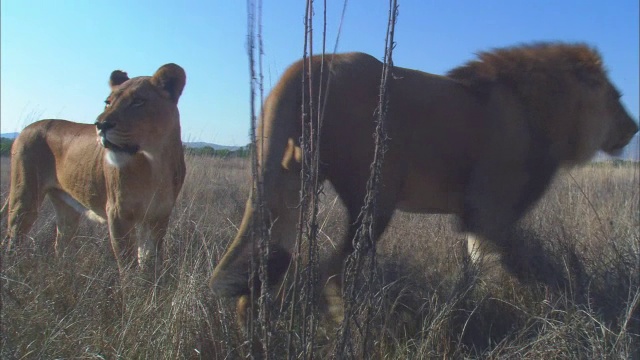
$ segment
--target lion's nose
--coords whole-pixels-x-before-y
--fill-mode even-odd
[[[114,123],[108,122],[96,122],[95,125],[97,128],[97,129],[101,131],[105,131],[114,127],[115,125]]]

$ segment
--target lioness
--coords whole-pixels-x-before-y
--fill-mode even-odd
[[[382,168],[382,184],[377,202],[376,237],[383,232],[396,209],[420,213],[458,214],[463,230],[471,234],[469,249],[478,252],[477,239],[488,239],[488,249],[504,254],[509,251],[503,231],[519,220],[542,195],[559,167],[587,162],[599,150],[616,155],[638,131],[638,126],[621,105],[619,93],[608,79],[599,52],[583,44],[539,43],[480,53],[478,58],[441,76],[395,66],[389,81],[388,116],[386,120],[388,147]],[[340,249],[324,270],[326,277],[341,273],[344,258],[353,251],[352,240],[360,224],[358,216],[363,205],[375,145],[373,136],[382,66],[374,57],[361,53],[347,53],[324,57],[331,70],[320,73],[320,57],[312,58],[313,84],[331,84],[322,92],[326,95],[320,139],[320,178],[330,181],[347,209],[349,229]],[[270,279],[278,280],[287,268],[296,237],[300,184],[300,152],[303,63],[298,61],[286,71],[265,102],[257,149],[266,206],[273,250],[269,261]],[[238,234],[214,270],[209,283],[214,293],[223,296],[247,295],[250,289],[247,284],[250,256],[250,224],[254,214],[250,197]],[[339,276],[333,276],[338,282],[325,289],[327,296],[338,296]],[[241,297],[239,312],[249,303]]]
[[[44,197],[48,195],[55,209],[57,229],[55,244],[56,254],[75,233],[82,213],[108,224],[112,248],[120,271],[134,264],[136,251],[140,267],[146,267],[152,260],[154,266],[156,253],[160,250],[171,212],[185,177],[185,165],[181,138],[179,113],[177,104],[186,82],[185,72],[179,65],[168,64],[159,68],[154,75],[129,79],[125,72],[113,71],[110,81],[112,91],[106,102],[105,110],[97,119],[95,125],[78,123],[62,120],[41,120],[26,127],[17,138],[12,147],[10,192],[8,202],[8,248],[12,239],[18,240],[29,231],[35,220]],[[136,243],[135,227],[141,225],[141,234]]]

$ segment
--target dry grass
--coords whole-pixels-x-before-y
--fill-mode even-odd
[[[398,213],[380,243],[378,272],[382,280],[376,298],[381,305],[374,310],[374,330],[369,341],[373,357],[389,359],[422,358],[640,358],[640,196],[638,167],[588,166],[558,179],[549,193],[513,234],[521,246],[520,256],[507,262],[512,268],[525,267],[538,277],[557,285],[549,288],[534,282],[518,281],[489,263],[478,272],[463,261],[463,236],[455,231],[454,218]],[[233,301],[219,301],[207,292],[206,279],[237,230],[249,189],[248,164],[240,160],[189,158],[187,179],[176,208],[164,252],[166,270],[157,286],[150,286],[134,275],[120,282],[108,245],[105,227],[84,221],[77,239],[58,260],[49,256],[44,245],[55,237],[52,207],[47,203],[31,234],[37,247],[31,254],[2,258],[1,359],[40,358],[103,358],[107,359],[222,358],[243,357],[249,347],[235,321]],[[321,246],[328,250],[344,231],[344,211],[329,188],[321,210]],[[315,354],[321,358],[330,352],[332,329],[322,324]],[[8,162],[2,158],[2,203],[6,199],[8,188]],[[277,348],[285,335],[276,328],[273,342]]]

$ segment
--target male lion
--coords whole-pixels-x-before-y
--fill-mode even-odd
[[[387,121],[388,147],[382,168],[382,183],[377,205],[375,237],[383,232],[396,209],[420,213],[453,213],[459,216],[463,230],[476,236],[471,238],[469,248],[477,255],[476,239],[488,239],[488,249],[504,254],[510,251],[504,231],[518,221],[543,194],[558,168],[587,162],[599,149],[616,155],[630,140],[639,128],[619,102],[620,95],[608,79],[598,52],[583,44],[541,43],[480,53],[477,59],[440,76],[395,66],[388,81],[389,96]],[[324,57],[331,70],[324,72],[323,84],[327,84],[320,141],[320,178],[330,181],[347,209],[349,229],[340,249],[323,270],[326,276],[340,274],[343,261],[353,249],[352,240],[360,224],[358,216],[363,205],[374,149],[373,133],[382,66],[374,57],[361,53],[347,53]],[[273,250],[268,265],[270,280],[278,281],[286,269],[296,237],[300,184],[299,176],[303,63],[298,61],[286,71],[265,102],[257,149],[266,206]],[[210,277],[210,288],[220,296],[247,295],[250,289],[247,284],[250,255],[250,224],[255,212],[249,199],[239,232]],[[313,84],[320,84],[320,57],[313,57],[312,62]],[[339,276],[335,276],[324,293],[330,297],[338,296]],[[240,298],[238,311],[246,311],[247,298]]]
[[[8,203],[8,245],[24,236],[33,225],[44,197],[48,195],[55,209],[57,229],[55,247],[56,253],[75,234],[82,212],[97,220],[107,221],[113,250],[120,272],[135,263],[136,245],[139,266],[155,265],[156,253],[160,250],[171,212],[185,176],[185,165],[180,130],[179,112],[177,105],[186,81],[185,71],[176,64],[168,64],[159,68],[154,75],[129,79],[125,72],[114,71],[110,78],[111,93],[106,102],[106,107],[94,125],[76,123],[63,120],[41,120],[26,127],[15,140],[11,152],[11,182]],[[141,225],[141,235],[136,244],[135,229],[136,224]]]

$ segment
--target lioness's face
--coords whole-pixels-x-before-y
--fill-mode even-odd
[[[175,64],[167,64],[162,67],[151,77],[138,77],[130,79],[122,71],[113,71],[110,82],[112,91],[106,101],[105,110],[98,118],[95,124],[97,128],[98,142],[107,149],[107,159],[115,165],[119,165],[137,152],[154,153],[157,147],[162,145],[166,137],[180,131],[179,118],[177,104],[186,80],[184,70]]]
[[[107,99],[104,112],[99,116],[96,125],[100,143],[110,151],[127,153],[131,155],[144,148],[149,143],[159,140],[163,131],[172,131],[178,119],[174,103],[170,101],[168,96],[155,86],[151,84],[149,78],[138,77],[127,81],[115,89]]]
[[[605,94],[606,109],[607,115],[611,121],[606,139],[602,145],[601,149],[610,155],[619,156],[624,148],[631,140],[638,131],[638,126],[621,104],[620,99],[621,95],[610,83]]]

